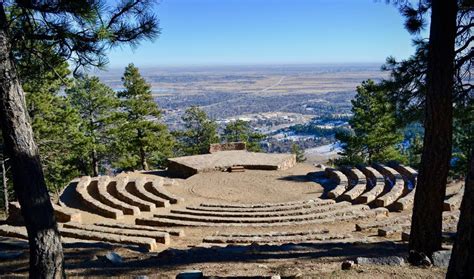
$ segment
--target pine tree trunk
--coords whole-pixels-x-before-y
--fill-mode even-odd
[[[99,165],[97,157],[97,151],[94,149],[93,149],[91,157],[92,157],[92,162],[93,176],[95,177],[99,175]]]
[[[410,250],[430,256],[435,251],[441,249],[442,216],[443,200],[444,200],[452,146],[452,124],[453,114],[452,110],[454,65],[454,46],[456,30],[456,22],[457,4],[456,0],[433,0],[430,33],[425,114],[425,120],[424,125],[425,129],[423,150],[419,175],[416,189],[409,246]]]
[[[140,158],[141,162],[142,170],[146,170],[145,171],[149,170],[148,163],[146,161],[146,155],[143,147],[140,147]]]
[[[474,150],[471,154],[470,164],[467,177],[466,178],[464,194],[461,206],[461,212],[458,224],[457,231],[456,240],[454,245],[446,278],[474,278]]]
[[[9,210],[8,201],[9,201],[8,192],[7,179],[6,175],[5,158],[3,158],[1,162],[2,172],[2,178],[4,202],[4,207],[6,216],[10,215],[9,214]]]
[[[8,30],[3,3],[0,7],[0,118],[6,153],[10,159],[14,189],[20,204],[28,235],[30,250],[30,278],[59,278],[64,277],[64,258],[60,238],[49,195],[45,183],[37,147],[34,141],[33,133],[25,107],[25,96],[11,58],[10,45],[8,41]]]

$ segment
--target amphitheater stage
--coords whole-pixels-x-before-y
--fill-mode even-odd
[[[221,171],[233,166],[242,166],[246,169],[273,170],[285,170],[293,167],[296,163],[296,158],[294,154],[275,154],[251,152],[240,150],[235,150],[231,151],[223,151],[215,153],[172,158],[168,160],[168,172],[172,175],[176,177],[186,178],[198,173],[217,171]]]

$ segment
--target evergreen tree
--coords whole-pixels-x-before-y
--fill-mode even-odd
[[[296,155],[296,161],[299,162],[303,162],[307,160],[307,159],[304,154],[304,151],[300,148],[298,144],[294,143],[293,143],[291,147],[291,153]]]
[[[223,134],[223,139],[227,142],[242,142],[246,143],[246,147],[248,151],[258,152],[262,151],[260,143],[265,137],[264,135],[254,131],[251,127],[249,122],[241,120],[238,120],[233,122],[228,123],[225,128]]]
[[[121,101],[120,109],[124,119],[123,123],[119,127],[119,135],[120,139],[118,144],[120,156],[115,164],[115,166],[121,169],[137,169],[148,170],[150,164],[154,166],[162,166],[166,157],[171,156],[174,143],[173,139],[166,126],[158,121],[161,117],[161,112],[153,98],[151,91],[151,87],[139,73],[139,69],[130,63],[126,68],[122,80],[125,89],[117,94]]]
[[[70,84],[70,71],[66,62],[53,52],[48,52],[48,61],[55,64],[49,66],[44,64],[44,61],[34,56],[26,57],[18,63],[19,72],[26,95],[27,110],[30,117],[35,139],[39,149],[46,183],[49,190],[57,193],[72,179],[80,174],[77,170],[74,162],[77,154],[76,149],[81,138],[78,130],[80,119],[79,115],[72,108],[69,102],[65,97],[60,95],[62,89]],[[43,48],[42,44],[38,43],[36,47]]]
[[[187,109],[185,113],[182,117],[183,123],[184,121],[185,130],[176,132],[175,133],[179,143],[177,154],[180,155],[191,155],[204,154],[209,152],[210,143],[211,144],[220,142],[217,132],[217,124],[208,118],[206,113],[198,107],[193,106]]]
[[[111,133],[113,124],[117,114],[116,110],[118,106],[119,101],[112,89],[104,84],[96,77],[91,77],[85,76],[75,80],[75,84],[66,92],[72,105],[79,113],[81,120],[80,124],[81,140],[76,139],[76,143],[80,142],[81,148],[81,154],[77,154],[79,166],[83,173],[88,175],[97,176],[102,168],[105,158],[110,157],[111,145],[114,138]]]
[[[28,233],[30,249],[30,266],[29,273],[31,278],[57,278],[65,276],[64,269],[64,260],[60,238],[45,180],[41,161],[26,107],[25,93],[22,87],[22,81],[17,69],[18,63],[25,57],[35,56],[43,60],[45,65],[51,66],[48,53],[55,52],[61,59],[68,59],[74,62],[75,72],[86,66],[103,66],[106,62],[106,50],[124,43],[137,44],[141,39],[154,38],[158,33],[157,20],[150,7],[154,1],[144,0],[121,1],[115,4],[106,5],[103,1],[78,1],[4,1],[0,3],[0,124],[4,141],[5,150],[10,160],[12,179],[16,196],[22,209],[22,213]],[[45,48],[36,47],[39,41]]]
[[[364,162],[368,163],[377,162],[384,162],[394,160],[399,161],[404,159],[396,146],[403,138],[402,133],[398,131],[396,123],[395,110],[393,106],[390,102],[385,91],[372,81],[368,80],[363,82],[357,89],[357,93],[352,103],[352,111],[354,115],[349,122],[354,132],[354,135],[338,133],[338,138],[343,144],[347,157],[343,157],[339,162],[347,162],[349,157],[356,161],[351,163],[359,163],[359,157]]]

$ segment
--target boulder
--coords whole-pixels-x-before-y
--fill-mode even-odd
[[[437,251],[432,254],[433,265],[438,267],[447,268],[449,265],[449,263],[451,255],[451,250],[439,250],[441,251]]]

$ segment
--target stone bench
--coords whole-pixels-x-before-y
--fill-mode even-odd
[[[115,229],[117,228],[112,228],[104,226],[87,224],[82,224],[70,222],[71,223],[64,223],[63,228],[75,229],[88,231],[111,234],[118,234],[124,236],[153,238],[157,242],[166,245],[170,245],[170,236],[167,232],[149,231],[126,229],[123,228],[119,230]]]
[[[325,206],[313,207],[302,209],[283,211],[255,212],[227,212],[199,211],[186,209],[184,210],[181,209],[171,210],[170,213],[177,214],[181,214],[199,216],[216,217],[220,217],[249,218],[274,217],[295,216],[316,213],[328,212],[336,209],[351,206],[346,203],[337,203]]]
[[[284,236],[268,236],[260,237],[262,236],[246,237],[228,237],[212,236],[204,238],[203,242],[207,243],[230,244],[246,244],[257,243],[261,244],[278,243],[299,243],[303,242],[316,241],[339,240],[346,239],[352,237],[351,235],[343,234],[304,234],[306,235]]]
[[[123,244],[133,245],[138,246],[144,248],[148,251],[157,251],[158,247],[155,238],[143,237],[136,237],[120,235],[120,231],[117,231],[117,234],[113,233],[107,233],[101,232],[89,231],[78,229],[65,228],[60,226],[60,230],[61,236],[65,237],[69,237],[78,239],[91,240],[105,242]]]
[[[165,199],[169,201],[169,203],[174,204],[184,201],[184,199],[168,192],[163,186],[165,181],[161,178],[153,178],[151,182],[147,182],[144,186],[147,191],[163,199]]]
[[[290,222],[306,221],[310,220],[319,219],[329,218],[337,216],[351,215],[354,214],[354,211],[367,211],[371,209],[365,205],[358,205],[356,206],[345,206],[336,209],[330,212],[314,213],[304,214],[296,216],[270,217],[243,218],[231,217],[198,216],[181,214],[155,214],[154,217],[161,218],[186,221],[208,222],[221,223],[267,223]],[[345,202],[341,202],[341,204],[346,203],[350,205],[350,203]]]
[[[372,202],[384,192],[386,185],[385,180],[382,174],[381,174],[375,169],[371,167],[361,167],[361,171],[365,174],[368,179],[368,184],[370,181],[370,186],[368,186],[369,190],[361,195],[356,199],[356,202],[359,203],[367,204]]]
[[[374,202],[375,206],[380,207],[385,207],[390,205],[402,196],[406,191],[405,185],[402,176],[395,169],[379,164],[374,164],[374,167],[381,173],[385,176],[386,180],[392,187],[384,194],[378,197]]]
[[[326,168],[325,171],[326,175],[338,185],[333,189],[327,193],[328,198],[335,199],[339,197],[342,194],[350,187],[350,183],[347,177],[340,171],[330,168]]]
[[[388,237],[392,236],[396,234],[400,234],[404,231],[410,228],[410,224],[409,223],[407,224],[403,224],[388,226],[383,228],[379,228],[376,235],[384,237]]]
[[[228,207],[221,208],[215,207],[211,208],[207,207],[201,207],[187,206],[186,209],[203,212],[211,212],[246,213],[246,212],[251,213],[257,213],[272,212],[294,210],[303,209],[307,209],[315,207],[324,206],[335,204],[335,200],[322,200],[318,199],[311,202],[303,203],[291,205],[283,206],[270,207],[250,208],[226,208]]]
[[[129,178],[126,176],[117,177],[115,187],[110,189],[111,190],[110,194],[111,194],[118,199],[124,202],[137,207],[142,211],[151,211],[156,208],[155,204],[147,201],[142,200],[128,192],[127,190],[129,184],[133,184],[135,182],[129,182]]]
[[[399,224],[409,222],[411,222],[411,215],[407,215],[409,216],[400,216],[396,218],[389,218],[385,220],[382,221],[378,220],[374,222],[366,223],[361,223],[355,224],[355,230],[358,231],[363,231],[373,229],[377,229],[381,227],[385,227],[386,226]]]
[[[109,206],[102,203],[98,200],[92,197],[89,190],[95,190],[90,188],[97,187],[98,180],[92,180],[89,176],[81,177],[77,184],[76,188],[76,192],[80,198],[82,204],[91,212],[108,218],[117,219],[123,219],[123,212],[119,210]]]
[[[146,190],[145,189],[145,184],[147,183],[146,178],[142,177],[143,178],[138,178],[133,182],[135,183],[131,183],[126,187],[129,192],[142,200],[155,204],[156,207],[165,207],[165,208],[170,206],[170,202],[169,201],[157,196],[150,192]]]
[[[357,181],[355,185],[350,189],[346,192],[340,196],[342,200],[351,201],[356,201],[356,198],[360,196],[367,188],[367,181],[365,175],[359,170],[355,168],[353,168],[348,171],[350,172],[356,177]]]
[[[273,203],[251,204],[215,204],[201,203],[200,206],[201,207],[224,208],[229,209],[229,208],[236,209],[242,208],[245,209],[253,209],[260,208],[277,207],[281,206],[298,205],[312,203],[314,203],[320,201],[324,201],[320,199],[316,199],[314,200],[295,201],[293,202]]]
[[[66,222],[75,222],[82,223],[82,214],[79,212],[71,208],[60,206],[56,204],[52,203],[53,208],[55,216],[57,222],[63,223]],[[17,202],[9,202],[9,215],[7,219],[7,223],[12,224],[23,225],[24,223],[23,217],[22,217],[20,204]]]
[[[304,220],[296,222],[259,223],[217,223],[201,221],[190,221],[176,220],[164,218],[138,218],[134,221],[137,225],[156,226],[179,226],[202,227],[277,227],[286,226],[293,227],[297,225],[331,224],[366,219],[387,216],[388,212],[385,208],[378,208],[378,209],[363,211],[356,211],[349,215],[329,217],[321,219]]]
[[[464,187],[462,187],[459,191],[449,198],[444,201],[443,208],[444,211],[453,211],[459,209],[461,205],[462,200],[464,193]]]
[[[147,226],[136,225],[132,224],[114,223],[94,223],[94,225],[95,225],[117,229],[127,229],[136,230],[161,232],[165,232],[172,236],[182,237],[185,235],[183,230],[181,229],[162,228]]]
[[[98,197],[101,202],[111,207],[121,210],[123,214],[130,215],[135,215],[135,216],[140,214],[140,209],[137,207],[124,202],[114,197],[110,193],[115,186],[117,181],[112,181],[110,177],[106,176],[99,177],[98,186]]]

